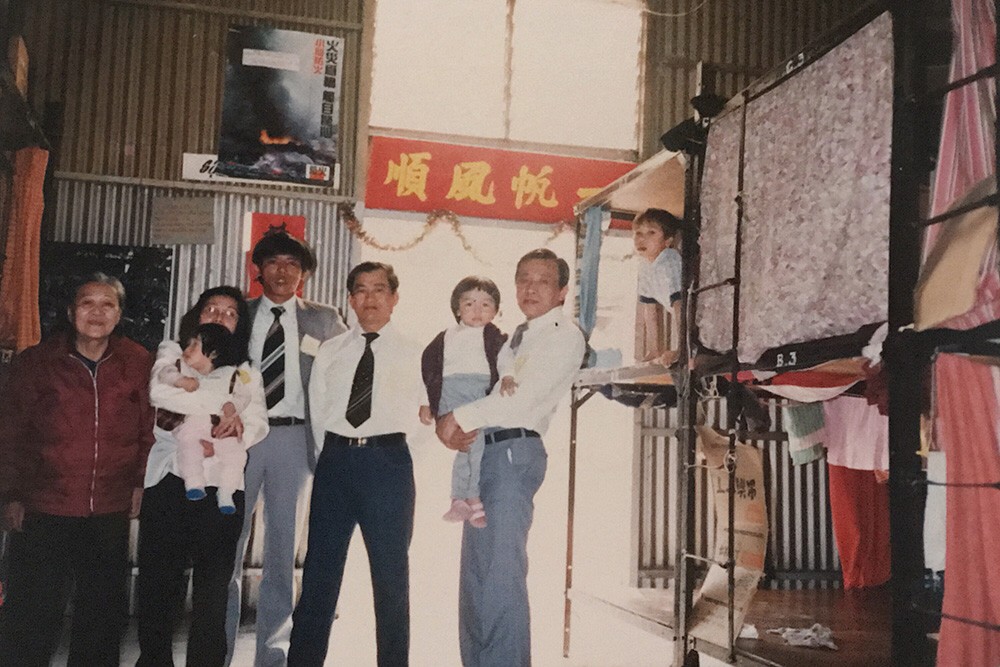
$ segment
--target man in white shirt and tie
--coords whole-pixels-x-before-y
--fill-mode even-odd
[[[485,451],[481,466],[480,496],[489,519],[486,528],[464,527],[461,561],[459,609],[459,636],[462,661],[465,667],[523,667],[531,664],[526,545],[533,514],[533,497],[544,479],[547,455],[541,439],[558,404],[572,385],[585,355],[585,338],[578,327],[562,310],[569,282],[569,265],[547,248],[529,252],[518,261],[515,277],[517,303],[528,320],[518,327],[505,347],[514,355],[515,394],[506,397],[498,389],[483,398],[460,407],[438,420],[437,436],[451,449],[462,450],[468,446],[478,429],[485,429]]]
[[[245,473],[245,519],[237,551],[227,610],[228,665],[231,661],[240,619],[243,563],[258,498],[264,500],[263,563],[257,608],[255,666],[260,667],[285,667],[294,601],[294,573],[296,553],[305,523],[308,481],[315,466],[315,453],[306,391],[315,355],[324,341],[347,330],[337,309],[299,298],[295,293],[316,268],[316,257],[309,246],[281,230],[271,230],[255,245],[251,257],[259,272],[264,295],[248,302],[252,323],[249,351],[251,362],[263,375],[270,430],[266,438],[249,449]]]
[[[347,278],[350,304],[359,323],[349,331],[323,344],[316,358],[309,393],[315,442],[321,446],[312,489],[307,556],[304,567],[302,594],[294,613],[288,666],[323,666],[350,542],[355,526],[359,526],[367,549],[375,602],[377,654],[379,667],[398,667],[408,665],[409,641],[409,577],[408,550],[413,529],[415,489],[412,462],[405,435],[416,427],[419,407],[427,400],[420,372],[421,346],[403,336],[389,320],[398,301],[398,279],[389,264],[366,262],[354,267]]]

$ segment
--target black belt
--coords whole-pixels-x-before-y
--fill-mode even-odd
[[[519,428],[509,428],[487,433],[485,436],[485,442],[487,445],[515,438],[540,438],[540,435],[535,431],[529,429]]]
[[[392,433],[375,435],[363,437],[349,437],[331,432],[326,432],[324,442],[324,446],[331,445],[335,446],[352,448],[375,447],[397,447],[406,445],[405,433]]]
[[[305,420],[303,418],[293,417],[268,417],[268,424],[271,426],[288,426],[305,424]]]

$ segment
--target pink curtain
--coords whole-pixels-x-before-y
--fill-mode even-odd
[[[995,397],[995,382],[1000,373],[998,369],[964,356],[941,354],[936,363],[937,437],[944,441],[947,455],[947,482],[952,483],[992,483],[1000,481],[1000,444],[996,430],[1000,424],[1000,407]],[[993,488],[948,487],[947,492],[947,543],[943,613],[959,617],[1000,625],[1000,567],[997,562],[1000,551],[1000,490]],[[943,619],[941,626],[937,665],[1000,665],[1000,633],[957,621]]]
[[[39,315],[38,284],[40,240],[42,212],[44,207],[43,186],[49,153],[41,148],[24,148],[14,155],[14,179],[10,217],[5,251],[6,259],[3,268],[3,278],[0,284],[0,345],[20,351],[39,342],[41,336]]]
[[[940,355],[936,361],[937,441],[946,454],[948,482],[994,482],[1000,479],[1000,461],[996,430],[1000,414],[1000,373],[984,364],[952,355]],[[1000,492],[995,489],[947,488],[946,563],[944,613],[1000,625],[1000,569],[995,561],[1000,547]],[[936,175],[932,190],[931,215],[943,213],[977,183],[995,172],[995,82],[989,78],[951,91],[946,99]],[[995,63],[996,16],[993,0],[951,0],[955,41],[950,77],[953,82]],[[1000,665],[1000,634],[958,621],[942,620],[937,663],[941,665]],[[944,327],[966,329],[1000,318],[1000,279],[998,275],[996,246],[983,259],[975,306],[964,314],[940,324]],[[939,231],[932,226],[925,237],[924,254],[932,247]]]

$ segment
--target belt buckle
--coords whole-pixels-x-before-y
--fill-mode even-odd
[[[350,438],[349,443],[351,447],[360,448],[366,446],[368,438],[366,437],[362,437],[358,438]]]

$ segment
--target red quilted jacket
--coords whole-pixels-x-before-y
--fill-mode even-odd
[[[145,464],[152,442],[153,411],[150,406],[148,387],[153,355],[130,339],[113,337],[93,376],[81,359],[72,354],[73,347],[68,336],[56,336],[20,353],[14,360],[0,398],[0,500],[22,500],[27,510],[61,516],[83,516],[128,511],[133,488],[142,487]]]

